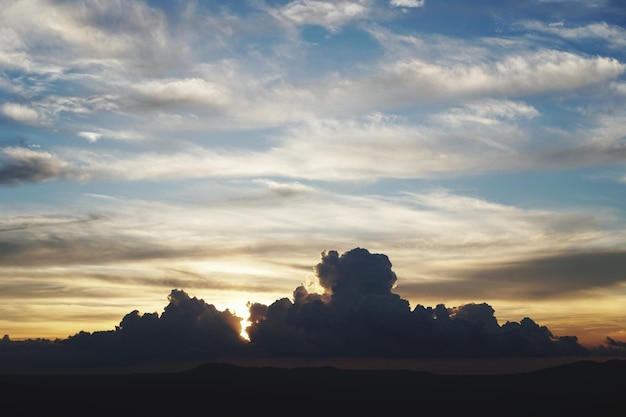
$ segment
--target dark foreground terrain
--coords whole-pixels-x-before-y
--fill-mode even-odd
[[[155,374],[145,373],[110,375],[105,374],[27,375],[0,375],[1,413],[6,416],[126,416],[240,415],[251,412],[273,412],[282,415],[298,415],[358,413],[390,415],[395,414],[445,416],[459,413],[496,416],[595,416],[607,413],[622,415],[626,409],[626,360],[582,361],[521,374],[492,375],[444,375],[418,371],[386,370],[349,370],[330,367],[285,368],[273,367],[247,367],[218,363],[205,364],[187,371]]]

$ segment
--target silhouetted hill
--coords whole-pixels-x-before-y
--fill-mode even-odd
[[[433,412],[442,415],[460,412],[478,412],[484,415],[513,416],[570,415],[596,415],[626,406],[626,360],[608,360],[604,362],[582,361],[527,373],[500,375],[445,375],[406,370],[357,370],[341,369],[330,366],[285,368],[267,366],[245,367],[222,363],[208,363],[183,372],[115,375],[0,375],[3,409],[9,416],[28,415],[134,416],[179,415],[200,410],[207,414],[214,414],[225,407],[230,407],[229,413],[239,414],[245,411],[280,411],[291,410],[290,414],[314,410],[330,412],[340,406],[354,412],[379,410],[386,413],[410,409]]]

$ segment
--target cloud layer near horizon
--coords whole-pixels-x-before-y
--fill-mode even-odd
[[[125,315],[116,329],[91,332],[82,331],[66,339],[11,341],[8,335],[0,342],[0,367],[3,371],[71,367],[124,366],[155,362],[209,361],[222,358],[257,357],[414,358],[525,357],[587,356],[592,352],[578,344],[576,336],[556,336],[547,328],[526,317],[519,322],[498,323],[494,309],[484,302],[451,307],[439,304],[432,308],[418,305],[411,309],[408,302],[393,292],[397,279],[389,258],[383,254],[371,253],[365,248],[355,248],[342,254],[333,250],[321,253],[321,259],[314,269],[322,292],[314,293],[301,284],[294,290],[292,298],[281,298],[268,305],[260,303],[249,303],[249,342],[241,337],[242,319],[228,310],[220,311],[213,305],[174,288],[168,296],[169,303],[161,313],[141,313],[136,309]],[[626,355],[622,342],[607,337],[607,344],[594,350],[594,354]]]

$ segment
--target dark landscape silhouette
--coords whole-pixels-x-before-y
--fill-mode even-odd
[[[114,415],[174,415],[225,406],[240,412],[280,412],[303,407],[309,412],[327,413],[329,407],[341,406],[352,412],[371,412],[398,413],[413,409],[445,415],[464,413],[499,416],[596,415],[618,411],[626,404],[625,389],[626,361],[613,359],[601,362],[583,360],[573,363],[520,374],[492,375],[445,375],[406,370],[349,370],[329,366],[285,368],[267,366],[259,367],[244,367],[221,363],[209,363],[182,372],[115,374],[110,375],[78,374],[52,375],[0,375],[0,387],[3,397],[3,411],[13,415],[109,416]]]

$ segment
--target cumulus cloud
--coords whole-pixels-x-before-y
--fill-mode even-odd
[[[30,341],[9,343],[8,337],[3,341],[7,344],[0,346],[0,368],[5,369],[12,367],[27,367],[35,364],[43,367],[118,366],[157,361],[209,361],[226,354],[241,355],[246,347],[246,342],[241,336],[241,319],[228,310],[220,311],[213,305],[195,297],[190,297],[185,291],[173,289],[167,297],[169,303],[162,313],[140,313],[136,310],[125,315],[115,330],[88,332],[82,331],[67,338],[53,341]]]
[[[66,167],[66,163],[49,152],[33,150],[19,147],[6,147],[0,149],[0,185],[15,185],[23,183],[47,181],[63,173]]]
[[[309,293],[303,285],[295,289],[292,301],[284,297],[268,306],[257,304],[251,304],[248,332],[252,344],[265,353],[299,355],[414,357],[522,356],[531,355],[543,356],[580,355],[586,352],[577,342],[576,337],[568,336],[559,337],[527,317],[519,322],[507,322],[499,326],[492,307],[485,303],[472,303],[451,308],[441,304],[433,308],[420,305],[411,310],[408,302],[391,291],[397,278],[387,257],[381,254],[373,254],[362,248],[355,248],[341,255],[335,251],[323,252],[321,261],[315,268],[316,275],[325,291],[323,294]]]
[[[391,263],[385,254],[370,254],[366,249],[356,248],[340,256],[337,251],[332,250],[327,253],[322,252],[322,260],[314,269],[320,284],[331,297],[331,301],[339,303],[346,302],[353,298],[373,294],[385,295],[389,293],[394,286],[397,279],[396,275],[391,269]]]
[[[173,289],[168,296],[169,303],[162,313],[142,313],[135,309],[124,316],[115,330],[77,333],[65,339],[12,342],[7,334],[2,341],[0,363],[3,368],[33,365],[58,366],[130,365],[148,361],[208,361],[227,355],[233,357],[244,355],[318,357],[384,357],[388,358],[550,356],[572,355],[585,356],[589,351],[579,345],[575,336],[556,336],[547,328],[526,317],[520,321],[499,324],[493,308],[485,302],[446,307],[443,303],[429,308],[419,304],[412,309],[408,302],[392,291],[398,279],[387,256],[357,247],[340,255],[336,250],[324,251],[318,264],[314,267],[322,292],[310,292],[302,284],[294,290],[292,298],[281,298],[268,305],[256,302],[249,303],[249,342],[241,337],[241,318],[227,310],[219,311],[214,305],[190,296],[183,290]],[[621,342],[609,340],[610,345],[622,348]]]

